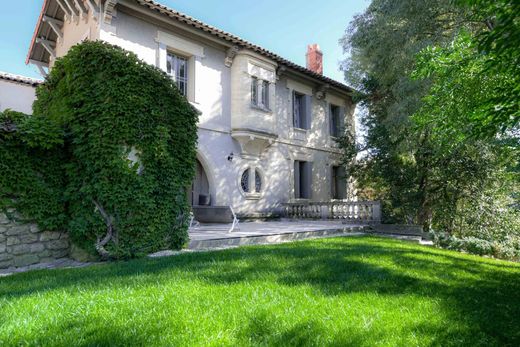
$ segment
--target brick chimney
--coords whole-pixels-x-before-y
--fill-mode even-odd
[[[312,71],[319,74],[323,74],[323,64],[322,62],[323,58],[323,54],[318,44],[312,44],[307,46],[306,62],[307,68]]]

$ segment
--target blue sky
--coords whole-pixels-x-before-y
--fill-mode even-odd
[[[320,1],[298,0],[259,0],[255,1],[235,0],[158,0],[158,2],[257,44],[301,65],[305,65],[306,44],[319,43],[324,54],[324,74],[339,81],[343,81],[343,74],[339,70],[338,63],[344,56],[338,42],[349,22],[355,14],[362,12],[369,4],[369,0],[324,0]],[[40,77],[35,67],[25,65],[25,59],[33,32],[43,0],[21,0],[11,1],[3,0],[0,15],[0,70],[32,77]]]

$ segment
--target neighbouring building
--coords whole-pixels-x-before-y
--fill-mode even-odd
[[[32,114],[32,104],[36,98],[35,93],[35,87],[43,81],[40,80],[29,78],[0,71],[0,112],[9,109],[28,114]]]
[[[166,71],[176,82],[181,92],[200,111],[197,172],[189,197],[193,205],[230,205],[241,216],[263,216],[279,211],[283,203],[306,201],[328,201],[332,199],[345,199],[350,194],[343,169],[339,164],[340,153],[333,139],[346,127],[354,132],[354,105],[351,96],[352,88],[322,75],[322,53],[318,45],[309,45],[307,55],[307,68],[295,64],[265,49],[150,0],[45,0],[28,53],[27,63],[34,64],[44,73],[53,66],[55,59],[66,54],[72,46],[84,40],[101,40],[120,46],[137,54],[141,59]],[[27,96],[27,103],[31,104],[33,96]]]

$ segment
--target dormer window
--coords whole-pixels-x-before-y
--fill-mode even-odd
[[[266,111],[270,111],[269,103],[269,99],[270,83],[265,80],[259,80],[257,77],[253,76],[251,78],[251,105],[255,107]]]
[[[188,72],[188,60],[184,57],[168,52],[167,57],[167,72],[172,78],[175,82],[177,86],[179,91],[183,96],[187,96]]]

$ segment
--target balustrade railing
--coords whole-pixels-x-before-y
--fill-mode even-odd
[[[379,201],[347,201],[341,200],[327,202],[297,202],[284,204],[285,212],[286,217],[298,219],[326,219],[341,220],[349,222],[370,223],[381,223],[381,206]]]

